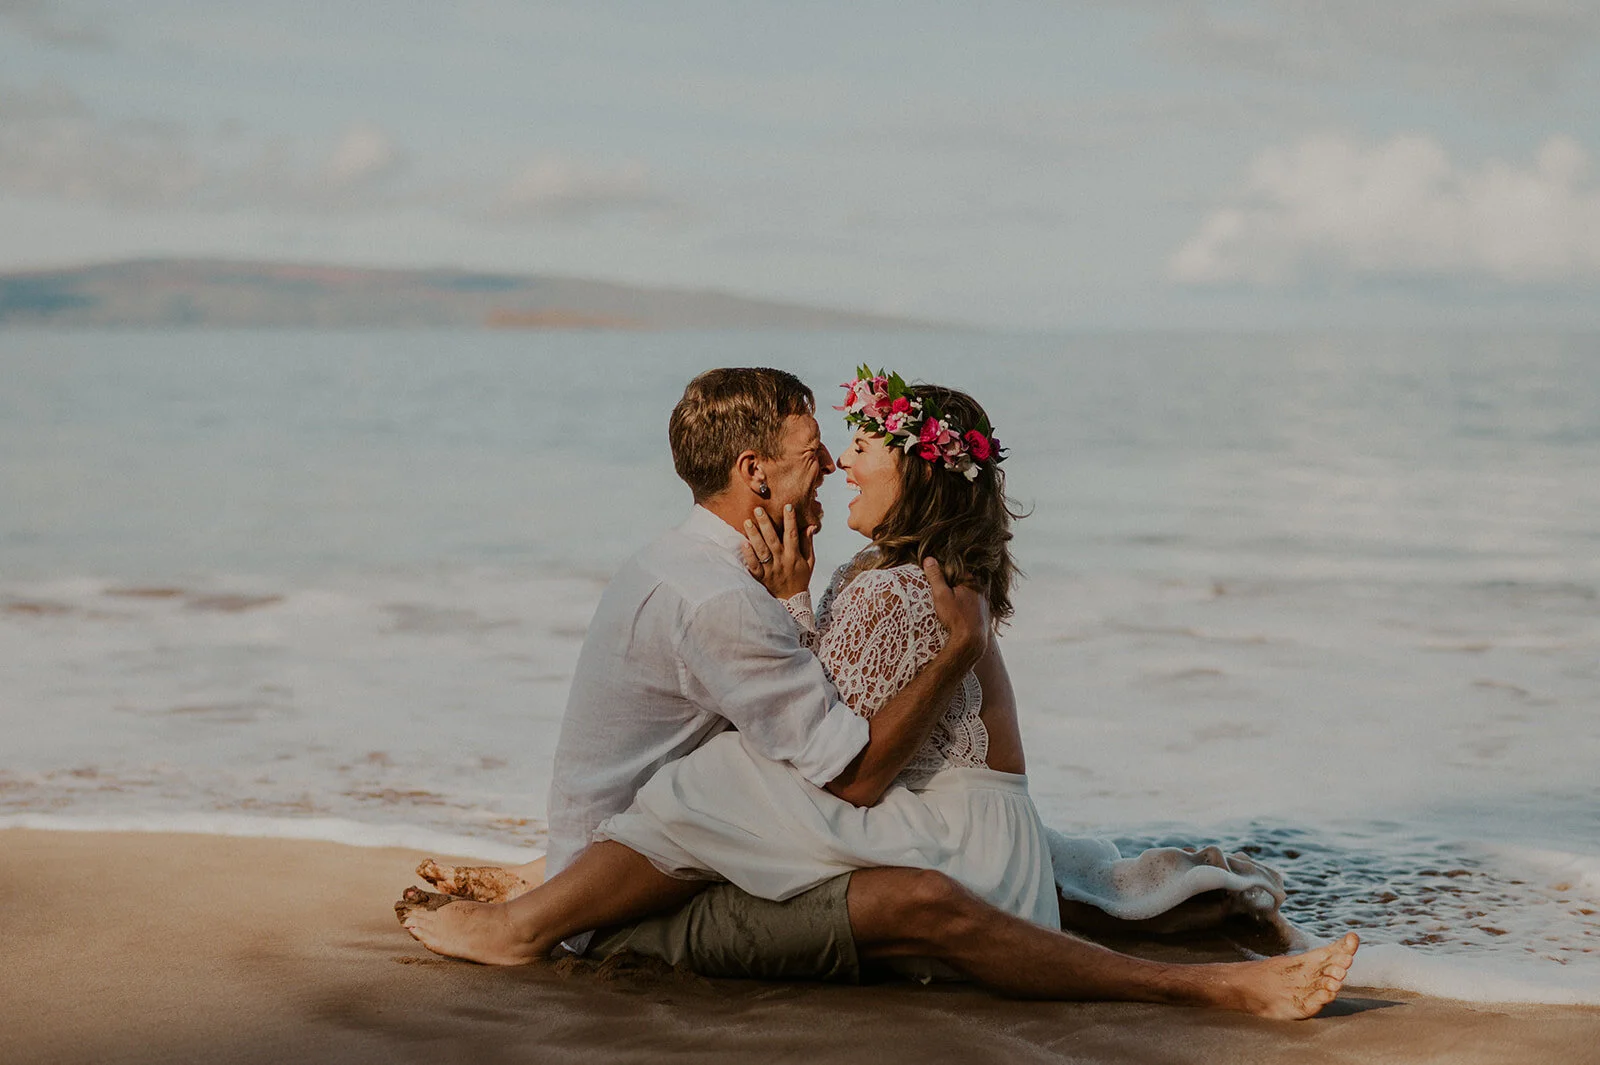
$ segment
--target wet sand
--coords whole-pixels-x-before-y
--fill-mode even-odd
[[[0,1062],[521,1062],[995,1062],[1303,1062],[1600,1063],[1600,1008],[1469,1005],[1379,989],[1353,989],[1315,1020],[1286,1024],[1215,1012],[1138,1005],[1016,1002],[969,987],[882,984],[860,988],[712,981],[674,974],[570,972],[546,966],[494,970],[435,958],[403,934],[389,909],[422,854],[317,843],[167,834],[3,831]]]

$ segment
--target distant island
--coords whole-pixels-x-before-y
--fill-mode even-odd
[[[921,329],[928,324],[897,318],[740,297],[717,292],[647,288],[578,279],[438,269],[374,269],[306,264],[193,259],[123,261],[70,268],[0,273],[0,326],[262,328],[468,327],[534,329]]]

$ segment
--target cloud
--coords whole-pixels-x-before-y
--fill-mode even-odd
[[[1524,166],[1492,159],[1475,168],[1456,164],[1435,138],[1405,134],[1377,144],[1330,134],[1308,137],[1291,147],[1265,150],[1249,165],[1240,196],[1206,216],[1196,233],[1168,259],[1168,276],[1187,284],[1249,283],[1274,287],[1313,277],[1484,278],[1512,285],[1561,284],[1600,276],[1600,186],[1593,181],[1587,152],[1569,136],[1551,136]]]
[[[497,216],[530,220],[542,218],[578,218],[606,213],[664,207],[667,201],[653,189],[644,166],[637,162],[626,162],[610,167],[564,158],[545,158],[525,164],[500,190],[493,211]]]
[[[176,124],[97,116],[74,94],[55,85],[20,91],[0,84],[0,193],[21,197],[136,208],[191,207],[205,209],[263,207],[315,212],[344,207],[384,204],[390,182],[406,169],[406,153],[385,130],[366,121],[349,126],[332,145],[259,140],[236,144],[228,138],[207,140]]]
[[[131,205],[149,205],[169,202],[194,192],[206,178],[181,132],[159,123],[104,123],[97,120],[74,94],[56,87],[22,90],[0,86],[0,191],[27,197]]]
[[[1188,60],[1284,80],[1365,81],[1377,68],[1396,72],[1415,86],[1443,93],[1465,91],[1487,96],[1509,93],[1525,99],[1555,90],[1591,57],[1600,40],[1600,6],[1589,0],[1249,0],[1193,2],[1189,0],[1142,0],[1142,7],[1164,19],[1157,38],[1168,52]]]
[[[28,121],[80,118],[88,114],[88,109],[80,96],[60,83],[45,83],[31,89],[20,89],[0,83],[0,125]]]
[[[59,5],[43,0],[0,0],[0,25],[8,25],[22,35],[41,43],[70,48],[100,48],[110,44],[109,39],[103,30],[89,23],[63,14]]]
[[[339,189],[366,188],[397,175],[405,166],[405,153],[398,144],[386,131],[371,123],[360,123],[347,129],[334,148],[324,167],[323,175],[330,186]]]
[[[556,156],[535,160],[503,177],[445,172],[418,177],[405,148],[388,130],[369,121],[354,122],[329,141],[252,137],[237,131],[206,137],[177,124],[108,117],[94,112],[75,93],[54,84],[22,90],[0,83],[0,195],[135,209],[256,210],[316,215],[397,208],[431,210],[469,220],[518,225],[591,220],[612,213],[665,210],[671,202],[654,187],[644,166],[637,162],[603,165]]]
[[[331,144],[280,139],[234,147],[231,153],[220,152],[221,145],[208,145],[207,157],[211,165],[205,183],[190,197],[195,206],[251,207],[313,213],[343,210],[368,210],[413,202],[417,194],[400,181],[409,168],[408,154],[396,139],[383,128],[366,120],[346,127]]]

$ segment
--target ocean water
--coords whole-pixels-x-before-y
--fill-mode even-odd
[[[772,364],[796,370],[828,404],[859,362],[968,389],[984,402],[1008,448],[1011,493],[1033,511],[1017,528],[1016,552],[1028,574],[1003,645],[1021,701],[1032,791],[1050,824],[1135,844],[1216,841],[1254,851],[1286,872],[1289,918],[1312,935],[1363,934],[1355,979],[1471,999],[1600,1003],[1600,350],[1600,336],[1459,334],[1002,336],[976,333],[8,333],[0,345],[0,824],[183,829],[401,843],[513,861],[542,847],[546,785],[566,689],[592,607],[614,566],[688,509],[666,452],[665,420],[687,377],[709,365]],[[843,562],[860,544],[841,522],[848,489],[837,479],[824,487],[823,567]],[[826,439],[843,443],[843,424],[824,414]]]

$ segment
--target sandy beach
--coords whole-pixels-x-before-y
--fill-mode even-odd
[[[422,854],[309,842],[169,834],[5,831],[5,968],[0,978],[0,1060],[7,1062],[420,1062],[489,1061],[1036,1062],[1489,1062],[1590,1063],[1600,1061],[1600,1008],[1468,1005],[1379,989],[1353,989],[1319,1018],[1299,1023],[1268,1022],[1229,1014],[1137,1005],[1011,1002],[970,987],[881,984],[859,988],[711,981],[677,974],[570,972],[548,965],[501,971],[434,958],[400,932],[389,907]]]

